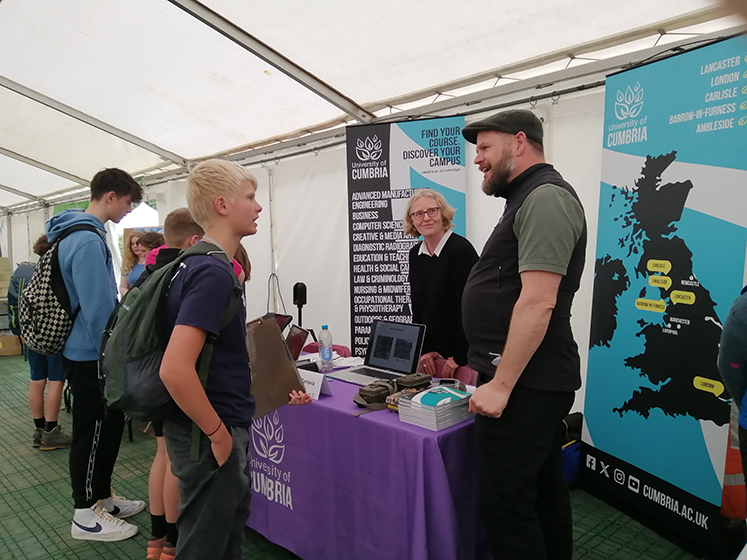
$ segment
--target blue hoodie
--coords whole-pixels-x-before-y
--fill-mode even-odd
[[[62,353],[68,359],[74,361],[89,361],[98,360],[101,338],[108,319],[117,302],[117,290],[113,267],[106,244],[106,231],[100,219],[79,209],[70,209],[52,217],[46,224],[46,231],[50,242],[54,242],[65,229],[78,224],[90,224],[99,230],[98,234],[90,231],[76,231],[61,241],[58,250],[59,262],[64,282],[70,297],[72,309],[75,310],[80,304],[80,309]]]

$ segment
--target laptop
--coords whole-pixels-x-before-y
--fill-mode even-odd
[[[274,317],[280,328],[281,334],[287,326],[291,323],[293,319],[292,316],[284,314],[274,313]]]
[[[309,334],[307,330],[293,324],[288,333],[285,340],[294,362],[298,360]]]
[[[363,367],[358,366],[345,370],[331,372],[326,375],[332,378],[359,385],[366,385],[380,379],[388,380],[416,372],[421,351],[425,332],[425,325],[413,323],[402,323],[377,320],[373,322]]]

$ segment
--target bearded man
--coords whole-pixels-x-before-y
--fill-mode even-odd
[[[468,364],[479,373],[478,386],[470,400],[469,410],[477,415],[479,515],[488,532],[493,558],[504,560],[570,560],[572,556],[572,523],[569,491],[562,470],[562,423],[572,406],[575,391],[580,387],[580,359],[570,326],[571,305],[583,271],[587,233],[583,207],[575,191],[544,158],[542,124],[532,111],[510,109],[464,127],[463,137],[477,147],[474,162],[484,174],[482,188],[486,195],[506,198],[505,209],[467,281],[462,300],[463,326],[469,346]]]

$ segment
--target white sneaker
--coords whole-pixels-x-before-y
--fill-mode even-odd
[[[71,530],[72,539],[112,542],[124,540],[133,536],[138,533],[138,527],[114,517],[105,511],[100,502],[91,508],[75,509]]]
[[[122,519],[132,516],[144,510],[146,502],[138,500],[129,500],[113,495],[109,498],[103,499],[99,501],[103,506],[106,512],[115,517]]]

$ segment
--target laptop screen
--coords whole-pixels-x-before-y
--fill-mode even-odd
[[[285,340],[293,359],[298,360],[306,341],[309,333],[308,331],[294,324],[292,325]]]
[[[400,323],[377,320],[373,323],[368,346],[365,363],[370,366],[390,370],[401,373],[414,373],[417,369],[417,365],[421,350],[426,326],[413,323]]]

